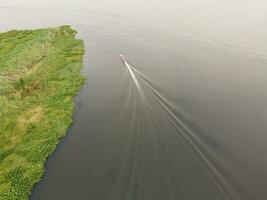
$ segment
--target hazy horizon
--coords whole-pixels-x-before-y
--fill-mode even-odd
[[[262,0],[238,0],[234,1],[226,0],[212,0],[198,1],[194,0],[180,1],[167,0],[163,5],[161,0],[150,0],[146,1],[138,0],[134,1],[126,0],[118,0],[110,1],[106,0],[94,1],[78,0],[74,1],[70,0],[65,1],[61,0],[49,0],[45,1],[41,0],[27,0],[23,1],[17,0],[12,1],[7,1],[1,4],[1,7],[16,7],[45,8],[59,10],[77,10],[100,13],[108,15],[116,15],[120,17],[143,21],[144,22],[153,22],[153,25],[159,28],[167,29],[167,31],[179,31],[188,36],[192,35],[195,39],[199,37],[201,41],[205,40],[227,48],[232,48],[236,50],[246,51],[248,49],[253,50],[253,54],[263,57],[267,55],[267,51],[266,47],[267,41],[262,39],[267,33],[267,26],[264,26],[267,22],[266,10],[267,6],[267,2]],[[1,24],[7,23],[5,19],[0,19]]]

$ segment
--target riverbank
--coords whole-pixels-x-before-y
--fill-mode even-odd
[[[71,118],[73,110],[73,96],[76,95],[84,80],[80,73],[82,58],[84,51],[83,42],[75,38],[76,32],[68,26],[63,26],[56,28],[18,31],[14,30],[0,34],[0,130],[0,200],[26,200],[33,186],[42,176],[44,169],[44,163],[46,159],[54,150],[61,137],[63,137],[72,121]]]

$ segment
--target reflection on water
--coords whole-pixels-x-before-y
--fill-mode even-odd
[[[160,200],[165,199],[235,199],[266,199],[267,173],[266,169],[267,161],[265,154],[267,147],[267,67],[267,36],[265,9],[267,4],[262,1],[215,1],[207,0],[199,2],[190,0],[178,3],[155,1],[152,8],[151,1],[121,2],[115,0],[113,8],[106,0],[101,3],[85,3],[93,11],[80,11],[70,10],[71,4],[67,3],[66,8],[56,9],[0,8],[0,30],[19,28],[30,28],[70,24],[79,31],[79,37],[84,38],[86,50],[82,72],[88,79],[80,93],[76,98],[76,111],[74,117],[74,123],[56,151],[48,160],[43,180],[34,189],[31,199],[69,199],[103,199],[107,200],[130,199]],[[122,52],[128,60],[125,66],[119,56]]]

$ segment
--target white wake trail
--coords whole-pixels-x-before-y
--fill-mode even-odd
[[[229,191],[234,195],[236,199],[240,199],[238,195],[230,187],[228,183],[225,179],[212,163],[201,149],[199,145],[201,145],[201,141],[193,131],[181,120],[176,115],[172,110],[169,101],[145,80],[142,73],[138,71],[135,67],[130,65],[124,57],[122,57],[123,62],[129,71],[138,90],[140,94],[141,98],[143,102],[149,110],[153,110],[152,106],[147,101],[145,97],[144,92],[139,82],[139,78],[142,82],[142,85],[148,88],[153,94],[158,104],[162,109],[168,119],[177,130],[177,134],[178,133],[184,138],[186,142],[185,144],[192,148],[197,154],[196,158],[200,159],[204,163],[204,167],[208,167],[214,176],[213,179],[217,184],[218,188],[220,188],[223,193],[227,196],[225,189]]]
[[[141,87],[134,73],[133,72],[132,68],[125,59],[124,61],[125,65],[128,69],[132,77],[135,84],[139,91],[140,89],[141,91]]]

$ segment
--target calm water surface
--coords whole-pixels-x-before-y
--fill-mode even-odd
[[[70,24],[79,32],[78,37],[84,40],[86,50],[82,74],[88,79],[75,100],[76,110],[73,118],[74,123],[54,153],[48,160],[44,177],[35,187],[31,196],[31,200],[172,200],[222,200],[226,199],[237,200],[263,200],[267,199],[267,79],[267,4],[262,1],[215,1],[205,0],[200,3],[192,0],[176,3],[169,0],[164,3],[160,1],[132,2],[127,3],[117,0],[113,6],[105,0],[100,3],[89,2],[82,4],[80,9],[71,9],[69,4],[61,9],[49,8],[0,8],[0,31],[11,29],[32,28]],[[118,56],[123,53],[127,61],[123,64]]]

